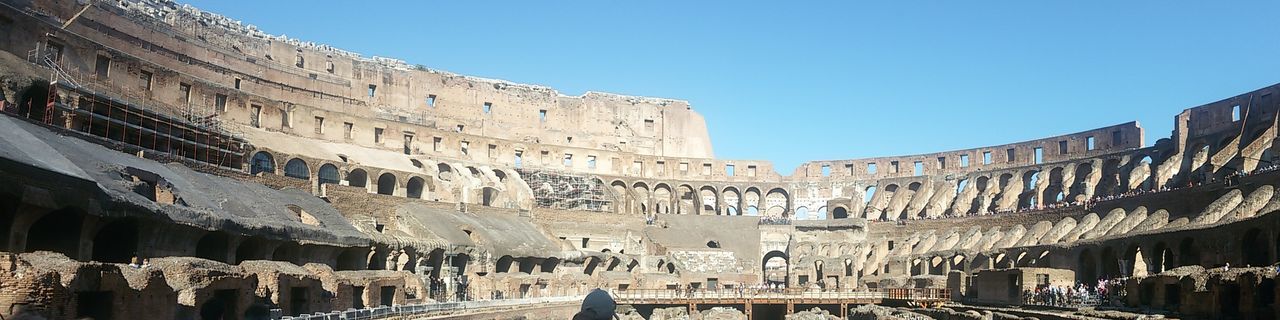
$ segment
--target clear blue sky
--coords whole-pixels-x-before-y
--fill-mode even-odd
[[[1184,109],[1280,82],[1280,1],[879,1],[875,2],[611,1],[425,1],[381,2],[199,0],[188,3],[256,25],[267,32],[323,43],[368,55],[387,56],[463,74],[550,86],[572,96],[588,90],[688,100],[706,118],[717,159],[770,159],[784,175],[803,161],[913,154],[985,146],[1074,132],[1138,119],[1147,130],[1146,145],[1170,134],[1174,116]]]

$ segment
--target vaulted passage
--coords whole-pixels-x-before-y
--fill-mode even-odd
[[[222,262],[226,262],[228,256],[229,238],[226,233],[218,232],[210,232],[204,236],[197,242],[196,249],[196,256],[202,258]]]
[[[139,231],[138,222],[134,219],[124,219],[115,221],[109,223],[98,232],[94,239],[93,248],[93,260],[96,261],[116,263],[129,263],[132,257],[138,256]]]
[[[74,259],[79,257],[80,237],[84,214],[80,209],[68,208],[48,213],[35,222],[27,231],[26,252],[43,251],[50,251],[62,253]]]

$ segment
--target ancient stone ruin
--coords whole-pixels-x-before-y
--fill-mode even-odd
[[[167,0],[0,0],[0,296],[0,318],[9,319],[409,319],[421,317],[569,319],[588,290],[606,288],[626,319],[1125,318],[1150,315],[1185,318],[1276,318],[1280,313],[1276,263],[1280,258],[1280,225],[1276,141],[1280,110],[1280,84],[1228,97],[1174,114],[1175,130],[1144,147],[1144,130],[1135,122],[1009,144],[914,155],[808,162],[788,174],[778,174],[769,161],[715,159],[704,119],[687,101],[592,92],[570,97],[551,88],[466,76],[269,34],[238,21]]]

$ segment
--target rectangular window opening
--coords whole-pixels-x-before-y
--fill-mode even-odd
[[[484,102],[483,107],[483,111],[486,115],[487,114],[491,113],[492,109],[492,103],[488,102]]]
[[[145,70],[140,72],[140,79],[142,83],[143,88],[148,91],[152,90],[153,77],[153,73]]]
[[[923,161],[914,161],[913,165],[914,169],[913,167],[914,176],[922,176],[924,172],[924,165]]]
[[[565,153],[563,160],[563,166],[568,167],[572,167],[572,154]]]
[[[228,96],[224,94],[215,94],[215,106],[218,112],[226,112],[227,100]]]
[[[460,151],[462,155],[469,155],[469,142],[467,141],[461,141],[460,144]]]
[[[368,87],[368,97],[374,97],[376,93],[377,86],[374,84],[369,84]]]
[[[317,134],[323,134],[324,132],[324,118],[322,117],[317,116],[313,118],[315,123],[314,133]]]
[[[992,156],[990,151],[984,151],[982,154],[983,159],[982,160],[984,165],[988,165],[992,163]]]
[[[648,132],[653,132],[655,127],[654,120],[650,119],[645,119],[644,122],[644,127],[647,133]]]
[[[433,137],[433,146],[432,148],[434,152],[439,152],[441,151],[442,143],[442,138],[440,137]]]
[[[1090,136],[1086,137],[1086,142],[1087,150],[1090,151],[1095,150],[1096,146],[1095,145],[1095,139],[1093,136]]]
[[[868,174],[876,174],[877,172],[877,164],[875,163],[868,163],[866,167],[866,170]]]
[[[725,166],[726,176],[731,176],[729,177],[735,176],[735,165],[731,164],[728,164]]]
[[[494,144],[489,144],[488,147],[488,157],[491,158],[496,158],[497,156],[497,146]]]
[[[945,169],[947,168],[946,163],[946,157],[939,157],[937,158],[938,168],[941,169]]]
[[[1064,140],[1060,140],[1058,144],[1059,154],[1062,155],[1068,154],[1069,150],[1068,141]]]
[[[1042,164],[1043,162],[1043,148],[1039,147],[1035,147],[1037,148],[1034,148],[1034,160],[1036,164]]]
[[[1233,122],[1240,121],[1241,119],[1241,106],[1239,105],[1234,105],[1232,108],[1232,120]]]
[[[436,95],[428,95],[425,101],[426,105],[430,107],[434,108],[436,104]]]
[[[704,176],[710,176],[711,174],[711,169],[712,165],[709,163],[704,163],[702,166],[702,173],[700,173]]]
[[[354,126],[353,123],[348,122],[344,122],[343,126],[344,130],[344,138],[347,139],[352,139]]]
[[[407,155],[413,154],[412,153],[412,143],[414,139],[414,135],[405,133],[403,136],[403,142],[404,144],[403,149],[403,153]]]
[[[631,173],[639,175],[643,174],[644,170],[643,166],[643,162],[638,160],[633,162]]]
[[[523,150],[515,150],[513,163],[515,168],[520,168],[522,167],[523,157]]]
[[[750,177],[755,177],[757,174],[757,166],[753,165],[749,165],[747,168],[747,175]]]
[[[262,107],[258,105],[251,105],[251,126],[257,128],[261,126],[260,120],[261,116],[261,111]]]
[[[595,169],[596,167],[596,156],[590,154],[587,158],[587,165],[588,169]]]
[[[180,83],[180,92],[182,96],[183,103],[190,104],[191,100],[192,92],[192,85],[185,83]]]
[[[821,168],[821,176],[826,177],[830,176],[831,172],[831,169],[830,165],[822,165]]]
[[[541,122],[546,122],[547,118],[547,110],[539,110],[538,115],[540,123]]]
[[[689,170],[689,163],[685,162],[681,162],[678,167],[679,171],[683,174],[687,174]]]
[[[334,63],[331,61],[327,61],[326,64],[326,71],[329,73],[334,73],[335,71]]]
[[[900,171],[899,161],[891,161],[890,165],[890,173],[899,173]]]
[[[660,175],[665,173],[665,161],[656,161],[656,173]]]
[[[1016,161],[1016,149],[1012,148],[1008,148],[1010,149],[1006,149],[1006,153],[1007,161],[1011,163]]]
[[[966,154],[962,154],[961,156],[960,154],[960,165],[963,169],[963,167],[968,167],[970,164],[969,157],[970,156]]]
[[[374,131],[374,142],[377,143],[382,143],[382,136],[384,132],[384,128],[375,128]]]
[[[106,80],[109,76],[110,70],[110,66],[111,58],[105,55],[97,55],[95,63],[95,73],[96,77],[100,80]]]
[[[235,78],[234,81],[234,88],[238,90],[241,89],[242,79],[238,78]]]

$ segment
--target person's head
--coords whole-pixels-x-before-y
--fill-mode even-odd
[[[615,311],[616,309],[616,303],[608,293],[600,289],[594,289],[587,295],[583,301],[580,312],[574,316],[574,320],[584,319],[585,320],[609,320],[616,319]]]

